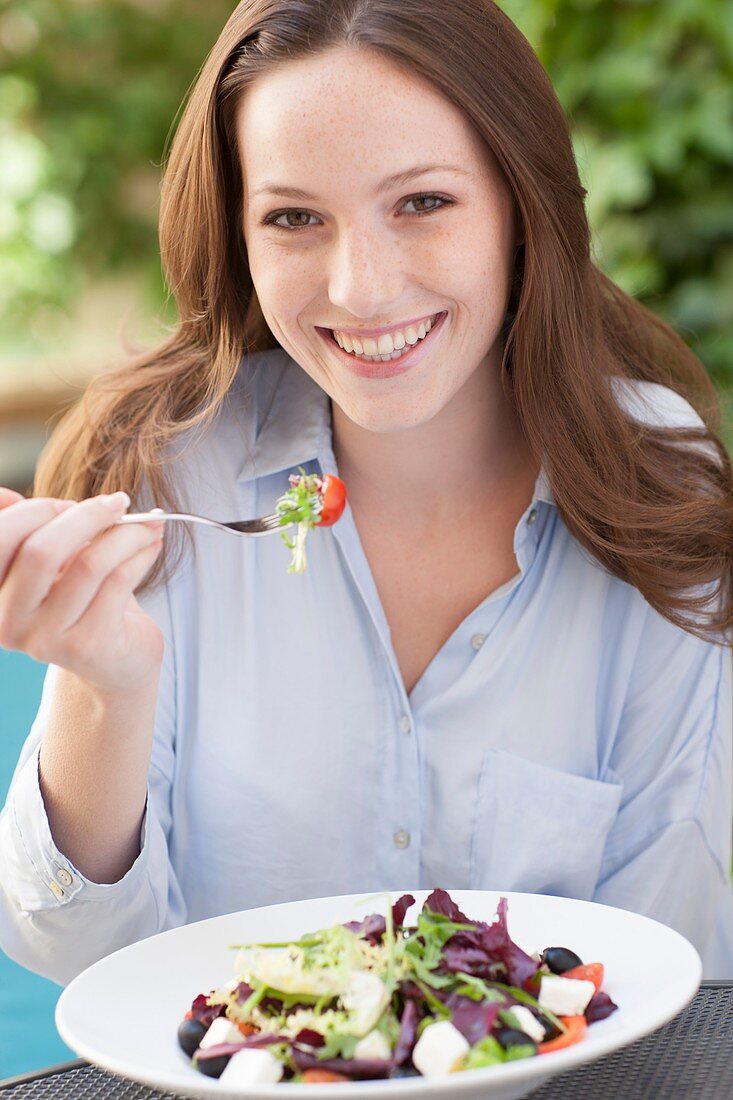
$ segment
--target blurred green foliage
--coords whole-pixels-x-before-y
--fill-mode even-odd
[[[149,285],[151,307],[159,310],[164,299],[156,237],[158,189],[164,145],[186,91],[234,5],[217,0],[41,0],[22,0],[0,9],[0,305],[0,350],[28,344],[28,330],[42,344],[44,310],[67,309],[90,281],[112,270],[131,269]],[[729,0],[503,0],[503,7],[533,43],[570,118],[599,263],[614,279],[677,327],[719,382],[733,384],[733,5]]]
[[[671,323],[682,335],[720,383],[733,384],[733,4],[728,0],[503,0],[501,5],[533,44],[570,119],[581,179],[589,192],[586,202],[598,264],[621,286]]]

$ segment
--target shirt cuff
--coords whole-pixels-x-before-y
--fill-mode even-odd
[[[4,814],[8,831],[8,856],[5,886],[16,901],[22,911],[35,912],[57,908],[78,899],[85,901],[109,900],[113,896],[135,891],[145,873],[149,858],[148,818],[149,792],[147,793],[140,837],[141,851],[132,866],[120,880],[110,884],[97,883],[84,876],[56,846],[53,840],[39,782],[39,745],[18,774],[10,792]],[[6,843],[0,839],[0,847]]]

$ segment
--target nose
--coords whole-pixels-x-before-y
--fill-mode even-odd
[[[328,261],[328,292],[330,301],[343,315],[347,314],[365,324],[385,322],[395,318],[394,306],[405,299],[404,289],[405,281],[403,266],[404,258],[396,241],[390,239],[390,234],[361,227],[345,231],[339,236]]]

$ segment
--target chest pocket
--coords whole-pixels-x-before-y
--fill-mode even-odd
[[[497,749],[491,749],[484,755],[480,776],[471,850],[470,886],[474,889],[509,890],[565,896],[589,900],[596,885],[606,838],[618,812],[623,784],[602,782],[557,770]]]

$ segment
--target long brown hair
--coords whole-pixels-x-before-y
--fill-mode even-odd
[[[167,159],[162,192],[160,238],[164,270],[181,318],[164,343],[97,377],[56,428],[39,461],[33,493],[78,499],[124,487],[134,499],[144,485],[155,503],[175,510],[178,500],[165,470],[169,445],[182,431],[204,432],[230,388],[242,355],[279,346],[262,315],[250,275],[241,227],[242,188],[234,126],[236,103],[258,75],[273,67],[338,46],[369,49],[429,80],[465,113],[500,162],[521,219],[525,238],[518,250],[505,333],[502,378],[532,450],[545,466],[559,512],[571,533],[608,570],[637,588],[653,608],[674,624],[715,642],[733,626],[733,484],[730,461],[718,434],[720,415],[715,390],[704,368],[674,331],[603,275],[592,261],[589,228],[566,119],[548,78],[528,42],[502,10],[488,0],[450,0],[448,32],[445,4],[436,0],[243,0],[232,14],[202,68],[183,113]],[[705,429],[666,430],[638,424],[618,404],[611,381],[614,376],[663,383],[687,398],[705,422]],[[166,562],[162,556],[142,587],[156,582]]]

